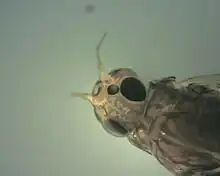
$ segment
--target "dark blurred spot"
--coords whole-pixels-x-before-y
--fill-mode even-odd
[[[94,7],[96,6],[92,4],[88,4],[84,6],[86,7],[84,8],[86,13],[93,13],[94,12],[96,7]]]

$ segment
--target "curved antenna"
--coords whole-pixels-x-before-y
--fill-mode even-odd
[[[99,77],[100,80],[103,80],[104,78],[105,73],[104,68],[104,66],[101,60],[100,54],[100,50],[101,46],[102,45],[104,40],[107,35],[107,32],[105,32],[103,36],[99,42],[96,48],[96,55],[98,62]]]
[[[96,55],[98,62],[99,78],[100,80],[104,80],[104,79],[106,75],[106,73],[105,73],[103,64],[101,60],[100,53],[100,48],[107,34],[107,32],[105,32],[103,36],[99,42],[96,48]],[[94,104],[94,100],[92,94],[87,93],[73,92],[72,91],[71,96],[76,97],[78,97],[88,101],[93,104]]]

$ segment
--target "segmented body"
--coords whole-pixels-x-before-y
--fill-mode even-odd
[[[141,125],[134,130],[128,137],[130,142],[137,147],[155,156],[159,162],[176,176],[209,175],[220,175],[220,171],[218,172],[220,165],[220,130],[219,126],[220,122],[220,106],[219,91],[210,89],[206,87],[195,84],[191,84],[183,88],[175,88],[175,81],[167,79],[151,84],[149,91],[149,100],[147,101],[146,108]]]
[[[156,157],[160,163],[177,176],[191,176],[195,175],[200,176],[212,176],[216,175],[220,176],[220,129],[218,125],[220,124],[220,74],[204,75],[197,76],[186,79],[177,83],[174,77],[170,77],[157,81],[151,82],[148,92],[145,86],[139,78],[136,72],[130,68],[119,68],[106,72],[102,63],[99,51],[102,43],[107,33],[105,33],[96,47],[96,54],[98,62],[99,78],[95,84],[92,93],[86,93],[72,92],[73,97],[80,97],[90,102],[94,108],[95,116],[106,132],[116,137],[127,137],[132,144]]]

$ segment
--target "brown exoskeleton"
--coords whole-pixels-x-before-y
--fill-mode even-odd
[[[175,77],[167,77],[159,80],[151,81],[145,86],[133,69],[123,68],[112,70],[108,73],[104,71],[103,65],[100,58],[99,49],[106,35],[105,33],[96,50],[99,69],[99,79],[96,83],[91,94],[87,93],[73,93],[72,95],[88,100],[93,105],[95,114],[99,122],[108,133],[117,137],[126,137],[133,145],[154,156],[164,167],[177,176],[208,175],[220,175],[220,130],[219,126],[220,122],[220,93],[219,88],[220,78],[220,74],[199,76],[190,78],[177,83]]]

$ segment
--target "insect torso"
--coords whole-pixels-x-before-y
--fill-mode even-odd
[[[97,46],[96,50],[99,72],[99,77],[94,86],[92,93],[72,93],[72,95],[88,100],[93,106],[95,116],[106,132],[116,137],[127,137],[132,144],[156,157],[158,161],[176,176],[220,176],[220,85],[220,74],[206,75],[198,76],[189,78],[177,83],[174,77],[169,77],[156,81],[150,82],[148,89],[133,69],[127,68],[118,68],[106,73],[100,57],[99,49],[106,35],[106,32]]]
[[[214,169],[220,167],[220,130],[217,124],[220,124],[220,101],[212,97],[217,96],[218,92],[198,85],[190,85],[182,89],[176,89],[174,84],[168,81],[167,83],[159,82],[150,87],[149,94],[150,98],[147,102],[146,109],[142,122],[128,137],[129,140],[132,144],[156,157],[158,161],[174,174],[178,176],[191,176],[194,174],[200,175],[205,174],[212,173]]]

